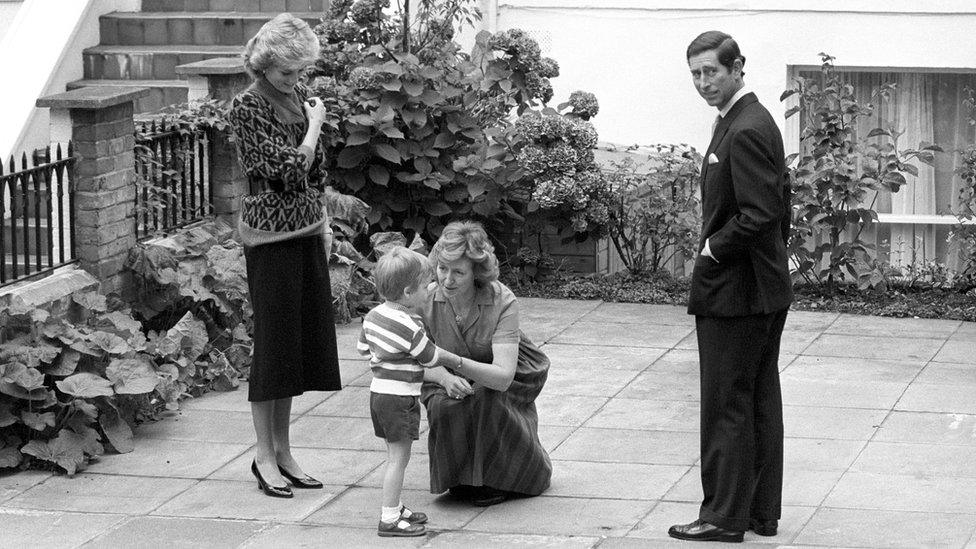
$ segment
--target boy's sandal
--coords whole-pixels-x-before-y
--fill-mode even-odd
[[[418,537],[426,534],[426,527],[421,524],[412,524],[404,519],[399,519],[390,523],[379,521],[377,533],[381,537]]]
[[[424,513],[410,510],[404,506],[402,506],[400,519],[408,522],[412,524],[424,524],[428,522],[428,516]],[[404,512],[411,512],[410,516],[404,516]]]

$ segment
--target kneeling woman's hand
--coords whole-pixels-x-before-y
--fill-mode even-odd
[[[457,399],[462,399],[469,395],[473,394],[473,390],[469,382],[463,378],[449,373],[446,373],[441,383],[449,397]]]

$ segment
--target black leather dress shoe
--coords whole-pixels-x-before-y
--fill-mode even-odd
[[[774,536],[777,534],[778,526],[778,520],[760,520],[754,519],[751,521],[750,530],[751,530],[758,535],[763,536]]]
[[[687,524],[671,526],[668,532],[669,536],[677,539],[693,541],[712,541],[738,543],[743,541],[743,532],[721,528],[699,519]]]

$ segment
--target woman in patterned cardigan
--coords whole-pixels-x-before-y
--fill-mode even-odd
[[[244,62],[254,84],[235,98],[229,116],[242,169],[248,180],[248,189],[242,199],[239,232],[244,245],[250,297],[254,317],[254,349],[248,392],[257,439],[256,454],[251,469],[262,490],[271,497],[293,497],[285,478],[296,488],[322,488],[322,483],[305,474],[290,452],[289,427],[292,398],[310,390],[331,391],[341,388],[327,256],[332,236],[321,195],[323,183],[321,129],[326,112],[322,102],[297,80],[318,55],[318,40],[306,23],[288,14],[281,14],[264,25],[245,47]]]

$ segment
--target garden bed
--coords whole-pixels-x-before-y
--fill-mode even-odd
[[[831,295],[826,295],[821,289],[806,285],[794,286],[795,299],[791,309],[796,310],[835,312],[877,316],[930,318],[976,322],[976,293],[916,285],[910,286],[893,286],[885,290],[860,290],[852,286],[841,286]],[[510,280],[506,281],[518,296],[565,299],[598,299],[610,302],[620,302],[686,305],[690,281],[686,277],[675,278],[663,273],[635,276],[623,273],[581,276],[559,275],[547,281],[520,283]]]

